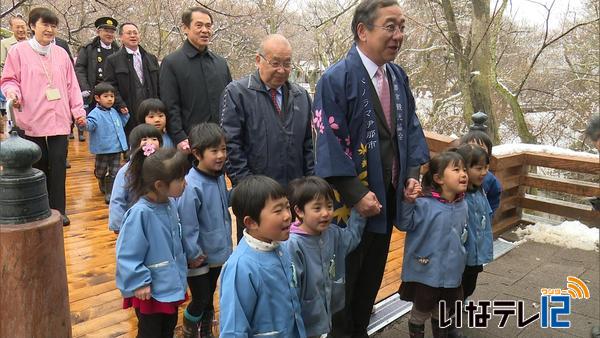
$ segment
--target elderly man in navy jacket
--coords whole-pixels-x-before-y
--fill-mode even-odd
[[[257,69],[255,73],[229,84],[225,89],[220,101],[221,121],[227,137],[228,159],[226,163],[226,171],[234,186],[244,177],[255,174],[267,175],[285,186],[293,179],[313,174],[314,163],[311,124],[311,100],[306,90],[298,85],[288,81],[292,65],[292,49],[288,40],[283,35],[273,34],[264,38],[255,57]],[[238,221],[238,240],[243,229]]]

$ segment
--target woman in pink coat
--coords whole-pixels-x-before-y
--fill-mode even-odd
[[[14,45],[9,51],[0,82],[1,89],[7,99],[13,100],[17,125],[24,131],[24,137],[39,145],[42,151],[42,158],[33,166],[45,172],[46,176],[50,207],[61,212],[64,226],[69,225],[71,221],[66,217],[65,203],[66,158],[71,119],[75,119],[78,125],[85,125],[85,114],[81,94],[72,63],[65,51],[53,43],[57,31],[58,17],[51,11],[45,8],[35,8],[30,12],[28,25],[35,34],[32,38]]]

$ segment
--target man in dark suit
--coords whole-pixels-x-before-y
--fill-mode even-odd
[[[138,28],[134,23],[122,23],[119,29],[119,33],[122,45],[121,49],[107,58],[105,73],[105,81],[113,85],[117,90],[115,104],[115,108],[123,112],[129,112],[130,118],[125,127],[125,131],[128,136],[132,129],[142,121],[137,121],[136,112],[140,103],[147,98],[158,98],[159,92],[159,68],[157,57],[144,50],[139,44],[141,39]]]
[[[231,80],[231,75],[226,60],[222,57],[209,49],[213,30],[213,23],[212,14],[203,7],[192,7],[182,12],[182,24],[183,30],[187,37],[182,46],[164,58],[160,69],[160,97],[168,108],[168,121],[167,130],[172,139],[179,149],[189,151],[188,133],[196,125],[203,122],[219,123],[219,98],[225,87]]]

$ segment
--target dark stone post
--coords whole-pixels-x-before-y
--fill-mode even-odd
[[[487,132],[488,126],[484,124],[486,123],[488,118],[486,114],[485,113],[480,111],[472,115],[471,120],[472,118],[473,124],[468,128],[472,131],[476,130],[484,132]]]

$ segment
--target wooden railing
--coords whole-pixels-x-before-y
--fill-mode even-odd
[[[555,215],[573,220],[577,220],[591,226],[600,227],[600,212],[593,210],[591,206],[586,203],[564,201],[554,198],[544,197],[533,192],[540,190],[551,193],[562,193],[575,196],[575,199],[600,196],[600,183],[591,181],[598,178],[600,174],[600,159],[574,157],[568,156],[525,152],[516,154],[497,156],[491,158],[490,167],[503,186],[500,206],[496,212],[493,222],[494,235],[497,236],[507,230],[523,221],[523,209]],[[579,179],[569,179],[544,176],[530,172],[533,167],[542,167],[563,170],[576,175],[575,173],[591,174],[592,178],[588,181]],[[425,132],[430,150],[433,154],[440,152],[448,148],[453,139],[449,137],[430,132]]]

